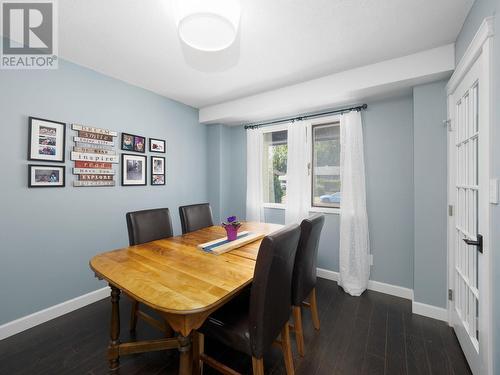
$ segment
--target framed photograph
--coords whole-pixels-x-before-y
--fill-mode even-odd
[[[152,175],[152,177],[151,184],[155,186],[161,185],[165,185],[165,175]]]
[[[28,171],[29,173],[28,178],[29,184],[27,185],[31,188],[38,187],[65,187],[65,166],[45,165],[40,165],[28,164]]]
[[[165,174],[165,157],[163,157],[151,156],[152,170],[152,174]]]
[[[165,157],[151,156],[151,185],[165,185]]]
[[[42,119],[33,117],[29,117],[28,160],[38,161],[65,162],[65,149],[66,127],[65,123]]]
[[[121,144],[121,149],[125,151],[129,151],[136,152],[145,153],[145,149],[146,139],[145,137],[135,135],[126,133],[122,133]]]
[[[166,151],[166,141],[164,140],[149,138],[149,150],[150,152],[165,153]]]
[[[146,185],[147,158],[144,156],[128,154],[122,154],[122,186],[137,186]]]

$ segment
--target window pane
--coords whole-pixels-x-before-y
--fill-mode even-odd
[[[285,203],[286,195],[287,152],[287,130],[265,133],[263,144],[264,144],[263,167],[263,187],[264,203]]]
[[[341,198],[340,193],[341,184],[340,177],[340,127],[338,122],[333,124],[319,125],[313,126],[312,130],[313,136],[313,161],[312,192],[312,206],[323,207],[332,207],[336,208],[340,207]]]

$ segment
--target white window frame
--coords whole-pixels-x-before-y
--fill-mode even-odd
[[[306,141],[308,145],[309,181],[308,202],[308,212],[318,213],[333,214],[339,215],[341,211],[341,208],[325,207],[317,207],[312,205],[312,186],[313,182],[312,169],[313,142],[312,135],[312,126],[317,125],[323,125],[334,122],[340,122],[341,115],[334,115],[308,120],[303,120],[299,122],[306,122],[307,132],[307,137]],[[288,123],[281,124],[265,127],[258,130],[262,137],[265,133],[269,133],[279,131],[288,130]],[[262,208],[286,210],[286,205],[281,203],[268,203],[262,202]]]
[[[312,205],[312,187],[313,183],[312,164],[313,147],[314,144],[313,139],[312,126],[319,125],[326,125],[330,123],[338,122],[340,127],[340,123],[341,115],[334,115],[332,116],[320,117],[315,119],[307,120],[307,129],[309,148],[309,173],[310,179],[308,196],[308,200],[309,212],[319,213],[334,214],[339,215],[341,211],[341,208],[327,207],[318,207]]]
[[[279,124],[271,126],[267,126],[259,129],[260,133],[262,137],[267,133],[277,132],[278,131],[288,130],[288,123],[282,123],[284,124]],[[263,202],[262,205],[263,208],[278,209],[284,210],[286,209],[286,205],[281,203],[269,203]],[[262,164],[261,166],[261,174],[262,172]]]

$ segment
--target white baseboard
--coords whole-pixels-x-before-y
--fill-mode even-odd
[[[321,278],[328,279],[326,280],[338,281],[339,275],[339,273],[337,272],[324,269],[321,268],[317,268],[317,276]]]
[[[7,323],[0,325],[0,340],[4,339],[43,323],[93,303],[110,296],[110,290],[108,286],[61,303],[39,311]]]
[[[372,280],[369,280],[368,289],[371,290],[403,298],[413,300],[413,290],[406,288]],[[317,268],[317,275],[318,277],[330,280],[337,281],[339,280],[339,273],[337,272],[324,269],[320,268]]]
[[[413,300],[413,296],[414,294],[412,289],[406,288],[372,280],[369,280],[368,289],[371,290],[391,295],[406,299]]]
[[[407,299],[412,301],[412,313],[447,322],[448,322],[448,313],[447,309],[414,301],[414,291],[411,289],[372,280],[369,280],[368,287],[369,290],[375,291]],[[339,281],[339,273],[321,268],[317,268],[317,275],[318,277],[334,281]]]
[[[412,304],[412,313],[416,314],[439,320],[446,322],[448,322],[448,310],[444,308],[439,307],[413,301]]]
[[[109,287],[105,287],[100,289],[58,304],[26,316],[4,324],[0,326],[0,340],[4,339],[48,321],[73,311],[108,297],[110,293]],[[413,301],[413,290],[406,288],[376,281],[370,280],[367,289],[407,299],[412,300],[412,311],[416,314],[444,321],[448,321],[448,312],[446,309]],[[329,280],[338,281],[340,273],[320,268],[317,268],[317,276]]]

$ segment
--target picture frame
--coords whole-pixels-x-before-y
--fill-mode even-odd
[[[28,164],[28,188],[54,187],[65,187],[65,166],[53,165],[48,165]]]
[[[159,153],[166,153],[166,141],[164,140],[152,138],[149,138],[149,150],[150,152]]]
[[[28,146],[28,160],[33,161],[46,161],[63,163],[65,162],[66,130],[66,123],[29,116]]]
[[[151,156],[151,185],[156,186],[165,185],[166,165],[166,161],[165,157],[155,156]]]
[[[142,153],[145,153],[146,141],[146,137],[141,136],[127,133],[122,133],[121,138],[121,150],[126,151]]]
[[[121,172],[122,177],[121,184],[123,186],[143,186],[147,185],[146,175],[147,173],[147,157],[142,155],[126,154],[122,152],[121,159]]]

